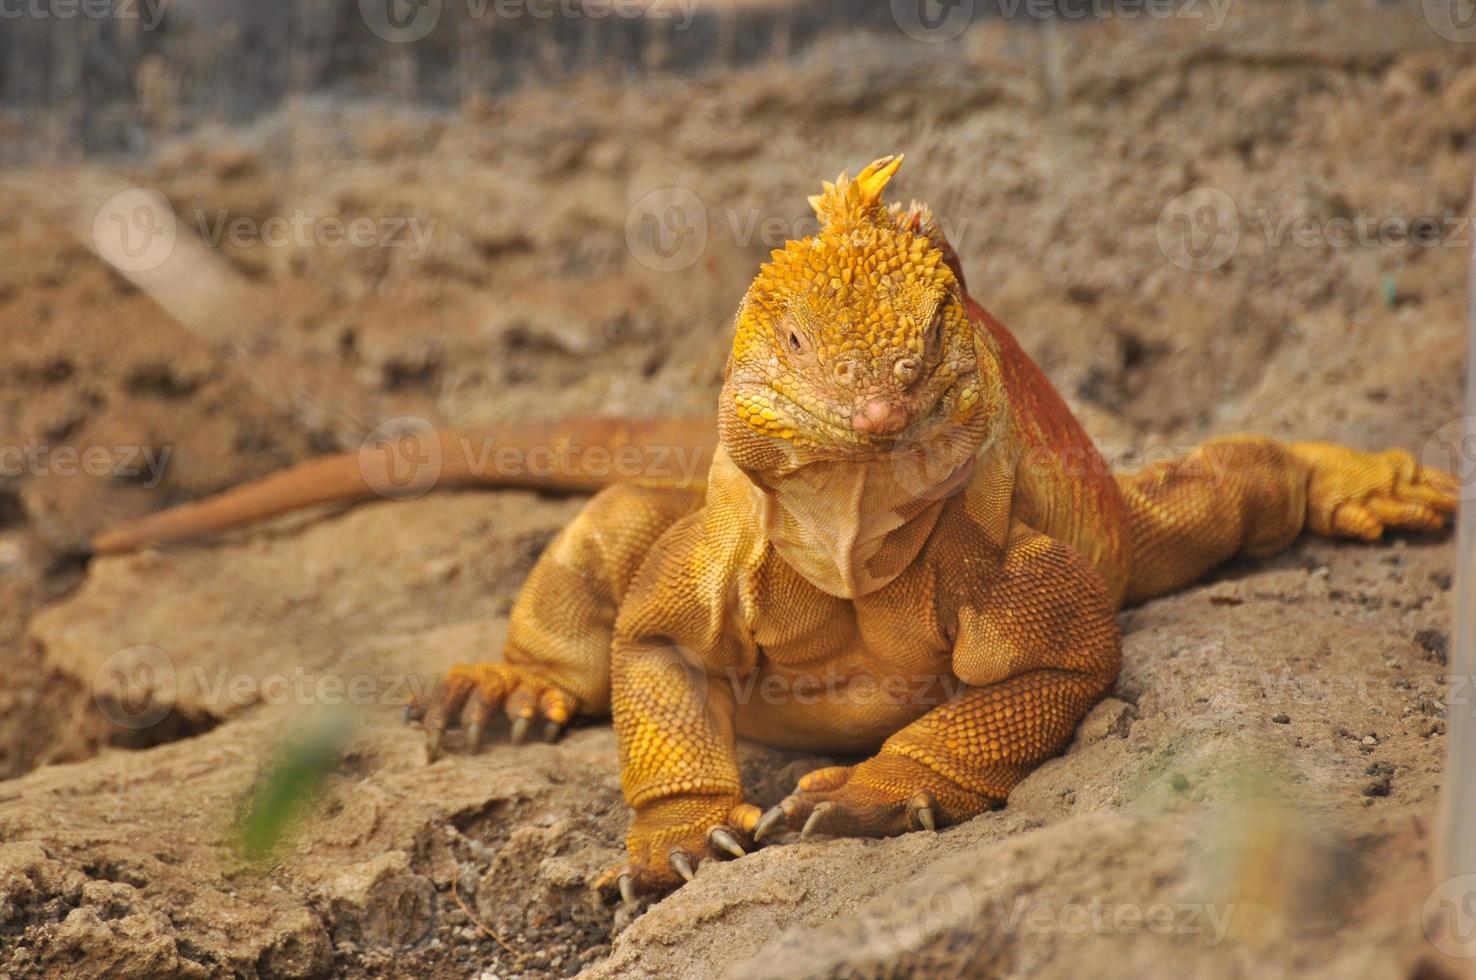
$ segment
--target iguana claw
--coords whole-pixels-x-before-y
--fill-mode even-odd
[[[406,720],[422,719],[430,738],[432,758],[439,752],[444,731],[449,728],[464,727],[467,751],[477,752],[487,722],[502,708],[511,721],[509,741],[515,745],[525,741],[535,721],[541,722],[540,733],[545,741],[555,741],[576,711],[577,703],[573,697],[532,669],[522,666],[497,663],[457,665],[451,669],[427,701],[412,697],[407,705]]]
[[[745,856],[745,852],[735,837],[723,827],[715,826],[709,831],[708,839],[711,846],[736,858]]]
[[[834,804],[827,801],[817,805],[807,819],[801,831],[801,839],[807,839],[818,830],[826,814],[834,808]]]
[[[687,882],[694,881],[695,875],[690,857],[683,851],[679,849],[673,849],[668,856],[668,861],[673,869]]]
[[[774,834],[777,829],[799,830],[802,840],[815,835],[877,837],[922,830],[933,832],[997,805],[998,801],[949,786],[944,778],[907,758],[876,758],[851,767],[827,767],[802,776],[795,791],[761,816],[753,832],[756,843]]]
[[[781,806],[776,805],[765,812],[759,820],[753,832],[754,843],[760,843],[764,837],[777,828],[785,826],[787,822],[787,815]]]

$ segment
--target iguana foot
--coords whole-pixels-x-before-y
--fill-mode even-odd
[[[422,718],[427,732],[431,759],[437,757],[446,729],[459,724],[464,728],[466,748],[477,752],[486,723],[500,707],[511,721],[510,742],[521,743],[535,722],[542,720],[542,735],[546,741],[556,740],[578,707],[575,699],[531,668],[500,663],[486,662],[453,666],[424,706],[415,698],[406,707],[407,718]]]
[[[752,847],[751,833],[761,815],[758,808],[726,795],[718,796],[677,796],[658,800],[639,808],[627,837],[628,860],[604,873],[594,887],[603,892],[617,890],[626,905],[635,906],[637,893],[665,893],[692,879],[701,862],[741,857]]]
[[[1314,532],[1329,536],[1344,536],[1370,541],[1379,539],[1386,528],[1426,531],[1439,530],[1457,509],[1460,485],[1456,477],[1441,470],[1421,466],[1409,452],[1396,449],[1378,453],[1366,453],[1331,444],[1309,443],[1291,446],[1293,454],[1311,469],[1307,500],[1307,526]]]
[[[855,766],[837,766],[818,769],[800,779],[796,791],[762,815],[753,835],[758,843],[784,829],[800,831],[803,838],[818,833],[840,836],[886,837],[914,830],[931,830],[966,820],[997,805],[999,801],[971,792],[919,762],[903,755],[881,754]]]

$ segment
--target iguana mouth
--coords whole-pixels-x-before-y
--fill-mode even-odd
[[[920,407],[905,427],[893,433],[867,433],[858,431],[840,409],[815,408],[791,394],[787,394],[764,382],[755,383],[747,387],[775,408],[803,444],[843,451],[836,455],[848,458],[866,458],[893,454],[898,448],[931,441],[948,423],[946,417],[951,405],[957,402],[963,385],[977,374],[976,366],[963,366],[929,399],[925,390],[905,400]],[[757,434],[788,442],[784,437],[755,426],[748,427]]]

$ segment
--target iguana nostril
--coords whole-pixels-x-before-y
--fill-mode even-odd
[[[854,381],[856,374],[856,366],[854,362],[849,360],[837,362],[833,369],[836,380],[843,384],[849,384]]]
[[[913,358],[902,358],[895,362],[893,369],[894,376],[901,384],[910,384],[917,378],[918,370],[918,362]]]

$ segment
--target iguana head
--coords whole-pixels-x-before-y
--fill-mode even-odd
[[[927,207],[915,202],[907,210],[881,202],[882,191],[902,163],[901,156],[878,159],[851,180],[843,173],[810,201],[820,222],[819,233],[775,249],[751,285],[737,314],[735,339],[720,410],[724,440],[744,468],[787,469],[819,460],[858,460],[891,455],[973,430],[987,398],[981,389],[975,339],[961,284],[945,258],[946,245]]]

